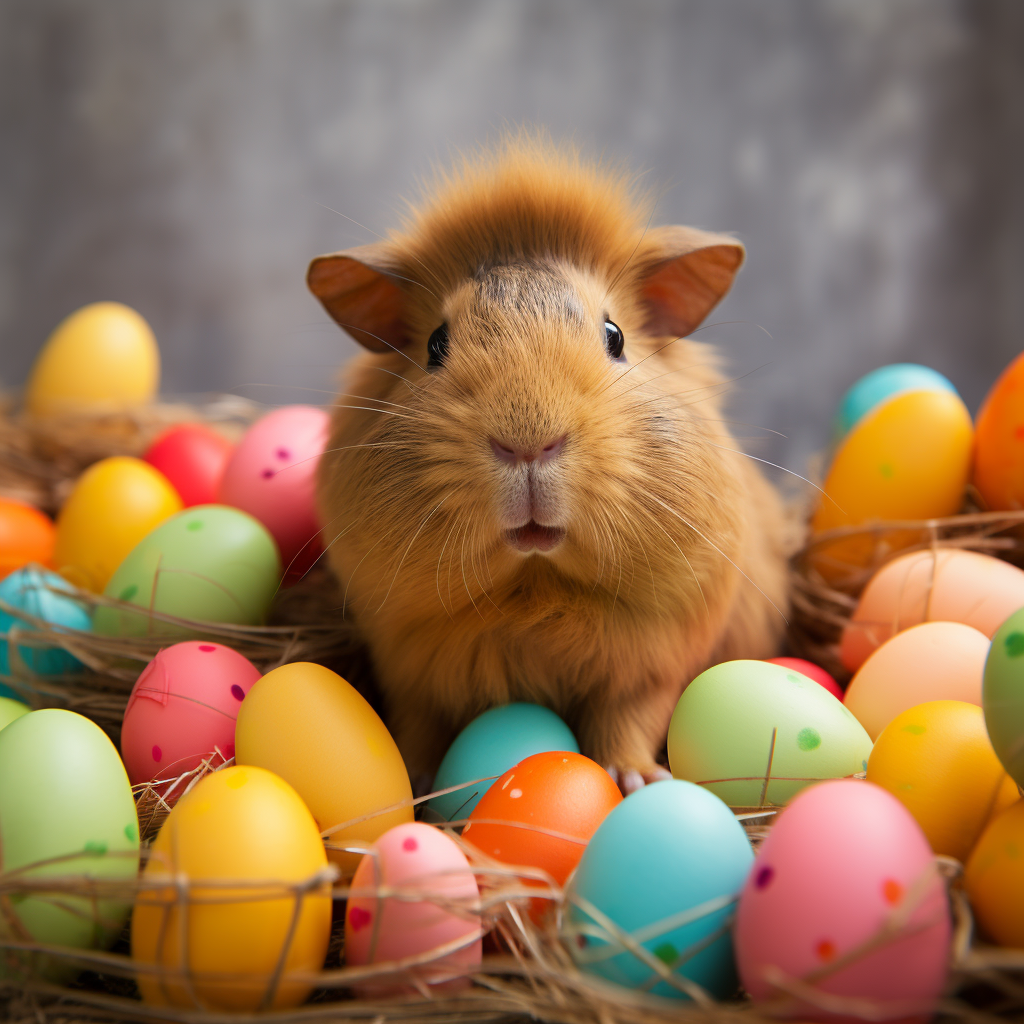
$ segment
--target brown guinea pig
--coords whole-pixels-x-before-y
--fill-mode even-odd
[[[786,612],[785,522],[779,498],[752,461],[740,455],[720,416],[721,378],[712,349],[687,337],[727,292],[745,255],[739,241],[680,226],[649,228],[649,209],[624,178],[537,139],[519,139],[469,159],[440,180],[403,226],[383,241],[312,260],[307,283],[334,319],[370,351],[348,365],[318,483],[319,505],[331,565],[345,591],[345,607],[370,649],[393,734],[414,778],[433,771],[456,733],[486,708],[513,700],[551,707],[570,724],[584,753],[610,768],[627,791],[664,774],[655,761],[680,691],[702,669],[726,659],[775,655]]]

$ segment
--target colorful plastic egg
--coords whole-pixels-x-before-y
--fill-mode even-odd
[[[170,970],[187,968],[187,980],[139,970],[137,978],[144,1002],[154,1005],[207,1010],[249,1011],[294,1008],[307,997],[313,986],[302,977],[321,970],[328,947],[332,908],[326,858],[316,825],[295,790],[271,772],[250,766],[225,768],[205,776],[171,811],[154,842],[142,879],[149,887],[138,896],[132,918],[131,949],[134,961]],[[174,883],[184,874],[190,882],[186,924]],[[295,885],[314,882],[319,876],[323,881],[308,888],[296,916]],[[231,888],[231,880],[250,886]]]
[[[987,555],[959,549],[941,549],[915,552],[898,557],[881,568],[872,578],[863,592],[853,615],[843,631],[839,654],[846,668],[855,672],[872,652],[898,632],[925,621],[955,621],[974,627],[990,638],[1011,613],[1024,606],[1024,571],[1000,559]]]
[[[214,430],[200,423],[185,423],[172,427],[160,435],[144,453],[143,459],[163,474],[177,491],[185,507],[216,503],[219,484],[234,448],[234,444]]]
[[[374,842],[371,852],[362,858],[352,881],[345,917],[345,958],[348,966],[386,963],[424,956],[441,947],[454,946],[452,951],[410,971],[419,983],[449,989],[469,986],[468,975],[481,964],[480,896],[476,878],[465,856],[453,840],[438,829],[424,823],[410,822],[392,828]],[[417,991],[405,974],[360,983],[356,990],[365,997]]]
[[[984,401],[978,414],[975,441],[972,480],[987,507],[992,510],[1024,509],[1024,353],[1021,353],[1003,372]]]
[[[987,636],[972,627],[954,622],[926,622],[899,633],[883,644],[866,660],[851,681],[845,694],[845,705],[861,723],[874,741],[886,725],[902,712],[921,703],[938,700],[962,701],[981,706],[983,671],[990,644]]]
[[[191,631],[188,626],[156,618],[155,613],[193,621],[258,625],[264,622],[280,580],[280,564],[274,541],[258,520],[236,509],[215,505],[193,506],[174,516],[152,531],[128,554],[106,586],[105,595],[136,606],[139,610],[109,606],[98,608],[94,616],[94,632],[107,635],[153,635],[180,636]]]
[[[816,781],[850,775],[865,769],[872,741],[852,714],[821,685],[792,670],[763,661],[729,661],[710,668],[692,681],[680,697],[670,723],[668,735],[669,762],[674,777],[702,784],[733,808],[787,803],[798,791]]]
[[[370,845],[391,827],[413,820],[412,790],[405,764],[385,725],[364,698],[341,676],[320,665],[297,661],[274,669],[255,683],[239,710],[235,735],[236,763],[261,766],[278,774],[294,787],[311,811],[321,831],[330,831],[327,840],[333,847]],[[334,849],[331,856],[348,874],[355,870],[360,854]],[[351,820],[355,823],[339,830],[338,826]]]
[[[517,702],[493,708],[480,715],[465,727],[448,749],[438,769],[433,786],[435,792],[457,786],[463,787],[442,796],[435,797],[427,803],[427,820],[455,821],[467,818],[494,780],[514,765],[533,754],[553,750],[579,752],[578,744],[570,729],[555,713],[539,705]]]
[[[858,1000],[872,1007],[873,1019],[925,1019],[945,982],[951,926],[945,888],[924,835],[905,807],[881,787],[857,780],[834,780],[806,789],[786,809],[763,842],[739,900],[734,937],[738,967],[743,984],[756,1003],[782,995],[774,982],[795,979],[821,993]],[[846,1019],[806,1000],[788,1001],[789,1013],[804,1021]]]
[[[793,657],[777,657],[775,658],[767,659],[768,663],[782,666],[807,677],[818,683],[839,700],[843,700],[844,692],[832,675],[823,668],[807,660]]]
[[[935,853],[965,861],[983,829],[998,798],[1006,775],[988,739],[982,710],[976,705],[958,701],[943,700],[923,703],[897,715],[879,735],[868,762],[867,779],[893,794],[908,810],[920,826]]]
[[[69,876],[131,882],[138,871],[139,833],[135,805],[127,776],[113,743],[97,725],[81,715],[60,708],[26,713],[0,730],[0,833],[4,871],[13,874],[43,861],[51,862],[24,871],[23,878],[34,880]],[[54,890],[12,896],[6,909],[32,941],[84,949],[109,946],[117,939],[132,907],[129,900],[73,895],[57,885]],[[77,974],[81,967],[55,958],[48,973],[65,976]],[[0,915],[0,936],[23,938],[6,923],[6,915]]]
[[[986,724],[995,752],[1011,777],[1020,785],[1024,785],[1024,607],[1007,618],[993,637],[984,667],[982,702]]]
[[[836,435],[841,438],[846,435],[866,414],[886,400],[896,395],[912,391],[944,391],[956,394],[956,389],[946,377],[931,368],[916,364],[903,363],[884,366],[869,372],[848,389],[841,400],[836,417]]]
[[[327,442],[330,418],[326,411],[306,405],[295,405],[278,409],[264,416],[251,426],[242,439],[225,469],[219,489],[219,501],[245,510],[263,522],[278,543],[285,569],[300,573],[310,566],[321,551],[320,528],[315,505],[315,475],[320,456]]]
[[[591,839],[570,882],[566,910],[568,947],[581,969],[629,988],[642,988],[663,996],[686,998],[686,978],[719,999],[731,996],[737,985],[728,919],[754,857],[743,829],[725,804],[705,789],[684,781],[668,780],[651,784],[625,798],[605,819]],[[603,924],[604,917],[633,938],[678,981],[662,980],[651,963],[621,944]],[[591,906],[603,916],[595,918]]]
[[[155,528],[182,509],[179,495],[163,475],[142,460],[124,456],[115,456],[97,462],[80,477],[58,517],[54,564],[60,574],[80,588],[101,593],[115,571],[135,546]]]
[[[1024,874],[1021,870],[1021,857],[1024,850],[1024,801],[1018,801],[989,823],[977,842],[965,867],[964,883],[976,921],[987,938],[1001,946],[1024,948]]]
[[[97,302],[81,308],[61,322],[51,335],[36,360],[26,387],[25,401],[28,412],[39,416],[118,411],[142,404],[152,399],[159,385],[160,361],[156,340],[147,322],[133,309],[118,302]]]
[[[230,648],[211,642],[183,642],[161,650],[142,672],[132,690],[122,724],[121,751],[132,785],[155,779],[173,779],[199,766],[205,758],[217,751],[225,760],[234,757],[236,716],[242,701],[261,674],[249,660]]]
[[[29,706],[18,700],[10,697],[0,696],[0,730],[31,711]]]
[[[894,396],[866,415],[849,434],[833,459],[812,524],[812,534],[878,521],[917,520],[953,515],[961,508],[969,469],[972,439],[971,418],[957,394],[943,391],[916,391]],[[868,534],[823,543],[813,554],[814,565],[826,579],[835,579],[866,564],[876,551],[876,539]],[[895,550],[918,539],[913,531],[886,533],[885,542]]]
[[[0,497],[0,580],[16,570],[33,563],[51,567],[56,535],[54,524],[45,514],[27,503],[8,498]]]

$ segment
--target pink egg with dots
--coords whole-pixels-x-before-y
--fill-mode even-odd
[[[440,829],[417,821],[396,826],[380,837],[359,863],[352,881],[345,922],[345,956],[347,965],[379,964],[423,955],[445,946],[449,952],[413,970],[416,978],[422,983],[446,989],[469,986],[469,976],[480,964],[482,951],[479,890],[474,873],[459,846]],[[406,974],[400,972],[362,983],[356,989],[362,995],[384,995],[417,991]],[[377,896],[380,888],[389,889],[392,895]]]
[[[219,751],[224,760],[234,757],[235,727],[238,710],[246,694],[262,674],[250,661],[229,647],[210,642],[183,642],[161,650],[142,672],[131,692],[121,730],[121,753],[132,785],[156,779],[173,779],[199,766],[205,758]]]
[[[220,480],[217,500],[249,513],[265,526],[277,542],[288,579],[301,576],[321,554],[320,529],[315,506],[315,476],[319,459],[327,443],[330,417],[324,410],[304,405],[293,405],[278,409],[263,416],[250,427],[235,450]]]
[[[799,999],[790,1004],[791,1014],[803,1020],[839,1021],[856,1019],[834,996],[871,1004],[878,1020],[925,1019],[931,1015],[946,982],[951,926],[945,887],[925,835],[905,807],[887,791],[867,781],[840,779],[820,783],[800,792],[785,809],[761,845],[739,899],[734,937],[737,964],[743,984],[755,1002],[781,997],[789,981],[817,990],[823,1000]]]

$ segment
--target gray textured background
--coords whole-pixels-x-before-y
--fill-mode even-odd
[[[111,297],[134,305],[152,322],[162,347],[166,393],[227,389],[267,401],[314,400],[352,347],[305,292],[302,275],[310,255],[371,239],[327,206],[381,231],[431,162],[459,147],[494,137],[506,123],[545,124],[555,136],[571,135],[589,151],[627,159],[665,189],[657,218],[736,232],[749,246],[749,264],[713,321],[744,321],[703,332],[723,345],[737,374],[734,417],[774,430],[756,450],[799,469],[827,437],[834,403],[853,378],[881,362],[926,361],[952,378],[973,411],[995,375],[1024,345],[1024,4],[1017,0],[631,0],[492,0],[478,3],[381,0],[4,0],[0,5],[0,382],[21,384],[38,347],[60,318],[84,302]]]

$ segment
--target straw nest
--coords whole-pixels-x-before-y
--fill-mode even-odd
[[[264,1014],[279,1024],[310,1021],[399,1021],[417,1024],[533,1019],[560,1024],[665,1024],[682,1020],[765,1021],[785,1016],[795,997],[822,1010],[874,1021],[887,1016],[878,1005],[826,995],[818,986],[831,972],[903,935],[913,903],[906,900],[865,946],[807,979],[777,977],[778,1001],[755,1006],[745,999],[717,1003],[587,905],[594,936],[641,959],[651,971],[651,987],[663,980],[692,997],[685,1003],[611,985],[581,970],[578,937],[565,921],[566,895],[543,873],[490,862],[451,832],[466,852],[481,887],[481,907],[446,908],[479,918],[486,954],[464,988],[427,989],[422,979],[453,949],[436,949],[414,960],[363,967],[342,967],[343,928],[337,912],[326,967],[308,980],[315,992],[305,1006]],[[189,1010],[149,1006],[139,1001],[126,935],[110,952],[73,950],[34,944],[12,913],[18,898],[29,894],[60,902],[71,897],[129,899],[160,882],[103,882],[77,875],[33,877],[30,869],[4,872],[0,868],[0,1014],[16,1024],[180,1021],[184,1024],[229,1024],[252,1016],[198,1008]],[[843,676],[837,655],[837,640],[871,571],[895,554],[886,538],[916,532],[916,548],[965,547],[1024,562],[1024,513],[970,513],[922,523],[877,524],[862,530],[837,531],[810,541],[792,560],[791,650]],[[56,424],[32,423],[0,408],[0,494],[25,499],[53,513],[59,508],[76,476],[94,460],[113,454],[138,454],[159,431],[174,422],[200,418],[236,434],[261,411],[252,404],[227,397],[195,405],[158,406],[143,413]],[[18,620],[9,632],[12,674],[2,678],[34,706],[68,707],[93,719],[117,741],[121,719],[133,681],[162,645],[158,638],[113,638],[56,630],[8,606],[0,606]],[[339,599],[327,574],[316,569],[302,583],[279,593],[270,624],[264,627],[219,626],[172,619],[196,638],[209,638],[234,647],[264,670],[294,660],[316,660],[337,670],[374,700],[367,657],[341,616]],[[1024,1015],[1024,952],[977,944],[957,862],[938,857],[936,864],[948,883],[955,924],[948,989],[937,1007],[898,1007],[903,1018],[937,1009],[942,1016],[988,1022]],[[232,762],[217,755],[174,781],[137,787],[136,798],[143,841],[153,838],[174,802],[206,774]],[[811,556],[818,545],[856,532],[875,538],[875,559],[869,568],[829,584],[814,571]],[[17,646],[63,646],[86,666],[80,674],[44,679],[34,675],[17,654]],[[283,899],[301,901],[308,893],[330,891],[337,910],[350,890],[330,872],[298,884],[259,883]],[[739,816],[755,846],[769,830],[776,810],[767,806]],[[360,996],[369,980],[402,978],[411,994],[387,998]],[[58,984],[39,964],[40,958],[67,963],[83,970],[74,984]],[[539,926],[529,914],[530,900],[549,899],[556,910]],[[120,603],[85,593],[77,595],[90,606]],[[263,998],[268,1005],[281,975],[276,971]],[[175,879],[181,898],[187,897],[188,879]],[[190,979],[167,971],[169,981]],[[203,882],[204,898],[216,887]]]

